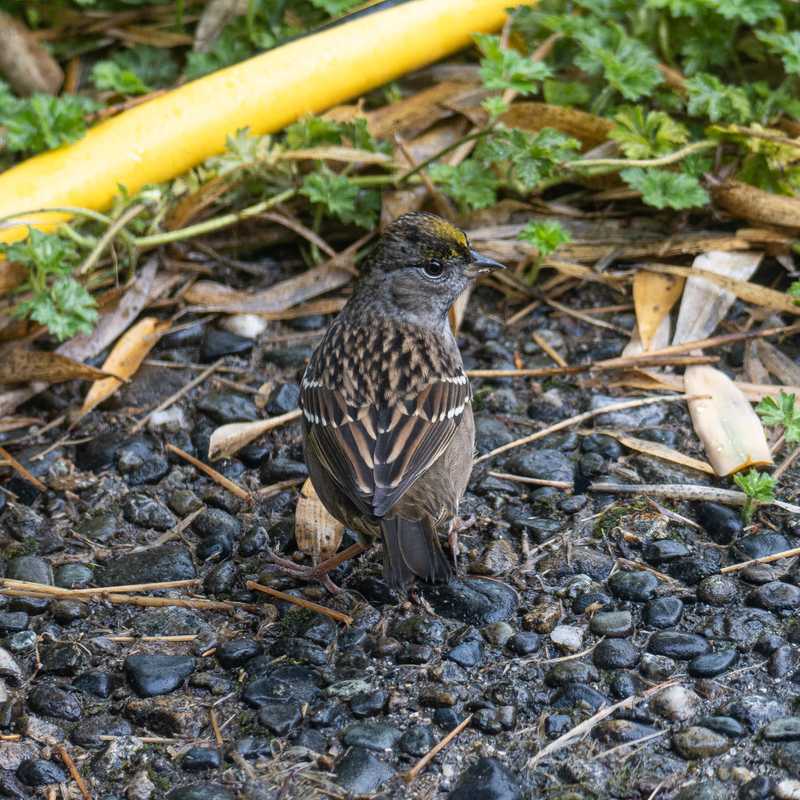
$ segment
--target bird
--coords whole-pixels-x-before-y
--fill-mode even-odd
[[[305,460],[311,481],[322,504],[330,514],[359,536],[359,553],[378,539],[383,543],[383,577],[388,586],[403,593],[419,579],[429,583],[447,583],[454,575],[454,567],[444,552],[439,536],[449,534],[471,473],[474,456],[474,429],[471,388],[449,320],[449,311],[456,299],[477,277],[505,266],[472,250],[465,232],[442,218],[427,212],[408,212],[388,226],[371,253],[349,299],[310,358],[300,385]]]

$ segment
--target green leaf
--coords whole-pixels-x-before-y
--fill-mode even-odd
[[[462,212],[489,207],[497,201],[496,193],[499,186],[499,182],[493,172],[472,159],[468,159],[457,166],[442,164],[433,164],[429,170],[430,177],[442,190],[446,194],[456,202]]]
[[[781,57],[787,74],[800,75],[800,31],[794,30],[787,33],[781,34],[762,31],[756,31],[757,38],[766,44],[770,52]]]
[[[764,398],[756,407],[757,412],[765,424],[769,426],[783,426],[784,434],[787,442],[792,443],[800,441],[800,409],[797,405],[795,395],[781,391],[777,400],[770,396]]]
[[[659,156],[671,152],[689,140],[689,133],[686,127],[661,111],[647,111],[641,106],[625,106],[614,117],[616,124],[609,136],[617,142],[627,157],[634,159],[644,159]]]
[[[339,175],[323,165],[315,171],[305,176],[300,192],[313,203],[321,207],[327,214],[339,218],[342,222],[355,224],[365,228],[375,225],[380,207],[380,194],[373,190],[364,190],[353,183],[344,175]]]
[[[314,7],[326,12],[330,17],[338,17],[356,6],[361,4],[363,0],[309,0]]]
[[[35,294],[33,298],[21,304],[17,310],[17,315],[29,318],[47,327],[50,333],[61,341],[65,340],[79,333],[91,333],[97,318],[96,304],[93,298],[80,283],[71,277],[63,276],[55,281],[48,291]]]
[[[519,239],[534,245],[537,249],[540,258],[545,257],[558,249],[561,245],[572,241],[571,235],[561,224],[551,221],[528,222],[518,235]]]
[[[0,251],[7,259],[23,266],[33,273],[34,281],[42,277],[41,285],[47,275],[68,274],[81,258],[74,242],[57,234],[47,234],[35,228],[30,228],[27,237],[23,240],[9,244],[0,244]]]
[[[123,69],[134,72],[142,82],[154,88],[160,88],[170,85],[178,78],[179,68],[169,49],[145,45],[138,45],[134,47],[117,51],[112,55],[111,60]]]
[[[5,143],[9,151],[34,153],[58,147],[78,140],[85,134],[86,128],[85,116],[96,108],[96,104],[87,98],[69,94],[56,97],[44,94],[35,94],[29,98],[16,102],[0,114],[0,125],[6,126]]]
[[[349,143],[355,148],[375,152],[385,150],[384,144],[377,142],[369,132],[366,119],[361,117],[349,122],[339,122],[325,119],[319,116],[309,115],[288,126],[286,130],[286,144],[291,149],[301,149],[322,146]]]
[[[509,106],[500,95],[487,97],[481,104],[484,109],[489,114],[490,120],[494,120],[498,118],[508,111]]]
[[[754,469],[750,469],[747,473],[737,473],[734,477],[735,482],[747,496],[753,500],[760,502],[770,502],[775,499],[774,490],[778,482],[773,477],[766,473],[760,472]]]
[[[754,25],[763,20],[778,17],[781,13],[781,4],[776,0],[711,0],[711,5],[719,14],[727,19],[740,21],[748,25]]]
[[[744,123],[750,120],[752,113],[751,105],[746,92],[741,88],[723,84],[716,76],[705,73],[701,73],[686,81],[686,87],[689,95],[688,110],[690,115],[707,118],[712,122],[720,121]]]
[[[706,205],[709,201],[708,193],[701,186],[697,178],[686,174],[659,169],[627,168],[619,174],[627,184],[641,193],[645,203],[660,209],[669,208],[680,210]]]
[[[550,104],[556,105],[573,106],[585,106],[591,99],[592,93],[589,87],[584,83],[576,81],[563,81],[551,79],[546,79],[543,84],[543,90],[545,101]]]
[[[118,64],[110,60],[97,62],[92,69],[91,78],[96,88],[100,90],[106,90],[128,95],[140,95],[151,91],[151,87],[144,83],[134,71],[123,68]]]
[[[241,21],[237,20],[225,27],[211,49],[206,52],[191,52],[187,55],[186,70],[186,77],[191,80],[232,65],[241,61],[255,54],[255,49],[247,36]]]
[[[634,101],[651,95],[656,87],[663,83],[663,77],[659,68],[659,63],[649,48],[641,42],[627,35],[620,26],[614,25],[607,28],[595,28],[576,37],[583,48],[576,58],[576,64],[591,75],[602,74],[610,87],[621,94],[627,100]]]
[[[796,298],[794,303],[800,305],[800,281],[794,281],[790,286],[787,292],[791,297]]]
[[[511,89],[523,95],[536,92],[541,81],[551,75],[550,68],[544,63],[522,55],[514,49],[501,47],[500,37],[488,34],[475,34],[474,39],[483,56],[481,63],[480,71],[484,84],[488,89],[499,90]]]

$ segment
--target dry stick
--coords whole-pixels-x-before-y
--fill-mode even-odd
[[[495,471],[489,471],[489,476],[512,482],[532,485],[550,487],[565,490],[569,490],[574,488],[574,484],[570,482],[525,477],[503,472]]]
[[[650,354],[618,360],[626,363],[612,364],[607,364],[600,362],[583,364],[572,366],[535,368],[527,369],[479,369],[467,371],[468,377],[479,378],[508,377],[544,377],[592,372],[600,372],[637,367],[685,366],[715,363],[719,361],[719,357],[713,356],[654,356]]]
[[[454,728],[428,751],[425,755],[421,757],[411,769],[402,774],[403,780],[407,783],[413,782],[419,774],[432,760],[440,752],[462,732],[471,722],[473,715],[471,714]]]
[[[216,712],[212,707],[209,711],[209,719],[213,734],[217,745],[220,750],[224,747],[224,743]]]
[[[535,433],[494,449],[475,460],[475,463],[479,463],[507,451],[527,444],[538,439],[545,437],[555,432],[575,425],[602,414],[630,409],[661,402],[671,402],[695,399],[698,395],[688,395],[684,395],[642,398],[613,404],[568,418]]]
[[[695,485],[683,484],[623,484],[594,482],[589,487],[590,491],[609,493],[634,494],[646,494],[690,501],[708,501],[737,506],[744,506],[748,497],[742,492],[725,489]],[[762,504],[776,506],[792,513],[800,513],[800,507],[783,501],[775,500]]]
[[[539,332],[534,332],[532,336],[534,342],[556,365],[563,368],[568,366],[567,362],[563,358],[546,340]]]
[[[621,333],[630,337],[631,331],[620,326],[593,317],[580,311],[573,309],[568,306],[551,299],[544,298],[545,303],[567,315],[571,316],[588,324]]]
[[[89,595],[126,593],[190,587],[201,583],[200,579],[191,579],[161,582],[145,583],[92,588],[74,589],[59,587],[12,579],[0,579],[0,587],[22,590],[26,589],[44,594],[63,595],[74,597]]]
[[[199,515],[206,511],[206,506],[202,505],[191,513],[170,530],[163,534],[151,544],[135,548],[132,552],[139,552],[148,550],[162,545],[176,538],[180,537]]]
[[[19,473],[22,478],[36,487],[41,492],[46,493],[48,490],[47,486],[34,476],[21,464],[3,448],[0,446],[0,455],[15,471]]]
[[[230,601],[214,601],[201,598],[189,598],[191,599],[153,597],[117,594],[112,594],[104,596],[100,592],[98,597],[85,595],[76,597],[72,595],[64,595],[64,597],[87,603],[97,600],[101,600],[118,605],[132,605],[142,607],[178,607],[222,611],[232,613],[239,609],[254,613],[258,613],[263,610],[257,605]],[[38,591],[0,588],[0,595],[19,597],[51,598],[60,596]]]
[[[506,319],[504,324],[507,326],[512,326],[521,320],[541,305],[542,301],[538,300],[535,300],[530,303],[514,314],[507,319]]]
[[[614,358],[596,362],[596,366],[629,365],[633,363],[640,365],[642,360],[652,356],[670,355],[688,352],[697,349],[713,348],[745,340],[763,338],[795,333],[800,331],[800,322],[788,325],[760,330],[753,330],[715,336],[693,341],[672,345],[635,356]]]
[[[132,738],[144,744],[182,744],[193,740],[189,740],[161,737],[133,736],[133,737],[118,735],[99,735],[97,738],[101,741],[113,742],[125,738]]]
[[[794,548],[783,551],[766,556],[727,566],[719,570],[724,574],[739,571],[752,565],[768,563],[787,558],[800,556],[800,548]]]
[[[646,699],[661,690],[677,684],[678,682],[673,680],[664,682],[652,687],[639,695],[633,695],[599,711],[589,718],[568,731],[548,745],[527,762],[528,769],[534,768],[541,760],[568,745],[575,739],[591,731],[597,723],[610,716],[620,709],[631,707]]]
[[[139,642],[150,642],[154,641],[165,642],[187,642],[196,640],[199,635],[178,635],[144,636],[135,636],[118,635],[114,636],[101,637],[110,641],[122,643]]]
[[[0,734],[0,741],[19,741],[21,738],[21,734]]]
[[[156,366],[170,369],[207,370],[209,365],[195,362],[179,362],[167,361],[156,359],[145,359],[144,364],[150,366]],[[217,366],[217,372],[245,375],[251,374],[251,370],[239,367]],[[171,332],[174,332],[174,327]]]
[[[271,496],[301,483],[305,483],[305,478],[290,478],[271,484],[256,491],[256,496],[263,499]]]
[[[604,758],[613,753],[629,747],[633,747],[663,736],[668,734],[670,730],[660,730],[655,733],[641,737],[637,739],[620,744],[606,750],[592,757],[591,760],[596,760]]]
[[[203,382],[214,372],[218,369],[223,359],[219,359],[205,369],[205,370],[147,414],[135,424],[131,430],[134,433],[138,432],[148,421],[153,415],[167,409],[195,387]]]
[[[84,800],[93,800],[88,787],[78,770],[74,761],[69,753],[63,745],[58,745],[56,749],[60,757],[67,767],[81,794]]]
[[[353,618],[348,615],[315,603],[260,584],[254,581],[246,581],[246,588],[268,595],[275,598],[324,615],[335,621],[343,623],[348,626],[352,624]]]
[[[249,504],[252,503],[252,497],[249,492],[237,484],[230,480],[214,469],[172,444],[167,444],[165,449],[174,453],[189,463],[236,496]]]

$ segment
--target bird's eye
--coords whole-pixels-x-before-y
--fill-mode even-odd
[[[441,276],[444,272],[444,268],[440,261],[433,260],[425,264],[423,268],[424,271],[427,276],[436,278]]]

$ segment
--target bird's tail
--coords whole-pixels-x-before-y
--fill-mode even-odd
[[[453,568],[443,550],[434,526],[429,520],[410,520],[399,517],[381,519],[380,524],[384,546],[384,579],[393,589],[406,590],[417,577],[432,583],[441,583],[449,581],[453,575]]]

